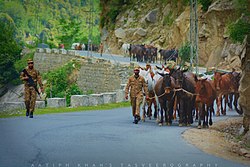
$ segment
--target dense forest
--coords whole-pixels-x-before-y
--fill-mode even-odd
[[[100,39],[99,26],[99,1],[95,0],[91,1],[92,0],[0,0],[0,13],[7,13],[13,20],[18,30],[18,36],[25,41],[32,41],[43,42],[48,44],[52,47],[57,47],[59,43],[64,43],[65,47],[69,47],[70,44],[74,42],[79,42],[86,43],[89,35],[90,26],[93,26],[92,33],[92,39],[93,43],[99,43]]]

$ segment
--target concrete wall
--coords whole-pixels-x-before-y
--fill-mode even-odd
[[[116,92],[110,92],[99,94],[81,95],[72,95],[71,98],[71,107],[86,106],[93,106],[110,103],[122,102],[126,101],[125,98],[125,91],[123,90],[119,90]]]
[[[4,103],[0,103],[0,112],[10,111],[15,110],[22,110],[26,109],[25,104],[24,102],[2,102]],[[45,101],[36,101],[35,109],[36,108],[45,108]]]

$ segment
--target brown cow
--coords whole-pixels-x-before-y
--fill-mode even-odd
[[[213,105],[216,98],[216,91],[214,86],[214,82],[212,80],[204,79],[197,79],[197,77],[195,77],[196,84],[195,88],[196,96],[196,103],[197,103],[199,107],[198,122],[198,128],[201,128],[201,116],[203,119],[203,127],[208,127],[208,116],[210,116],[209,121],[209,125],[211,126],[213,122],[212,121],[212,114],[214,111]],[[210,114],[209,112],[210,110]]]
[[[239,94],[238,90],[240,85],[241,74],[240,73],[235,71],[234,69],[231,73],[232,73],[233,77],[233,82],[232,82],[234,90],[233,88],[233,93],[232,91],[229,95],[229,97],[228,101],[229,99],[228,105],[231,110],[232,108],[232,102],[234,105],[234,107],[237,113],[241,115],[242,113],[243,115],[243,111],[240,109],[238,109],[238,102]]]
[[[232,73],[226,73],[216,72],[215,70],[214,75],[214,83],[217,94],[217,98],[216,101],[217,105],[217,109],[216,116],[220,116],[220,111],[221,109],[221,114],[226,115],[226,105],[228,102],[228,94],[234,91],[235,87],[234,89],[233,77]],[[224,107],[223,109],[222,98],[224,94],[225,99],[224,103]]]

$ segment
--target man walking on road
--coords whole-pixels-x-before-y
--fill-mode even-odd
[[[28,117],[33,118],[33,114],[35,107],[36,99],[38,91],[37,87],[37,83],[38,83],[42,92],[43,92],[43,86],[41,78],[39,71],[35,70],[34,65],[34,63],[32,59],[28,59],[28,65],[21,73],[20,77],[23,82],[24,80],[24,91],[25,97],[26,115]]]
[[[125,99],[128,99],[128,94],[130,90],[130,98],[132,109],[132,113],[134,118],[134,122],[132,123],[138,124],[138,123],[140,120],[140,106],[142,102],[143,98],[143,93],[145,93],[147,100],[148,98],[148,90],[147,85],[144,78],[143,77],[139,75],[139,68],[135,68],[134,71],[134,75],[130,76],[127,83],[125,90]]]
[[[101,58],[102,56],[102,55],[104,47],[102,42],[101,41],[99,48]]]

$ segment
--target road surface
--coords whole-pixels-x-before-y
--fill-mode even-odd
[[[146,65],[146,63],[144,62],[130,61],[130,60],[129,56],[119,55],[117,55],[109,53],[103,53],[102,57],[101,55],[100,57],[100,53],[92,52],[93,53],[86,51],[77,51],[79,55],[87,57],[92,57],[99,58],[111,61],[113,63],[127,64],[132,63],[137,64],[142,67],[145,67]],[[198,67],[198,73],[205,73],[207,69],[203,67]],[[153,66],[157,65],[157,66],[161,67],[161,65],[158,60],[158,62],[156,63],[149,63]]]
[[[3,167],[112,167],[207,167],[243,167],[243,165],[207,154],[198,149],[184,140],[180,135],[189,128],[195,128],[194,126],[188,127],[178,127],[177,122],[172,126],[165,126],[159,127],[154,120],[147,120],[136,125],[132,123],[131,108],[121,108],[112,110],[98,111],[93,111],[43,115],[35,115],[34,119],[23,117],[0,119],[0,130],[1,134],[0,141],[0,166]],[[215,119],[214,121],[228,117],[224,116]],[[235,115],[238,115],[234,112],[229,112]]]

